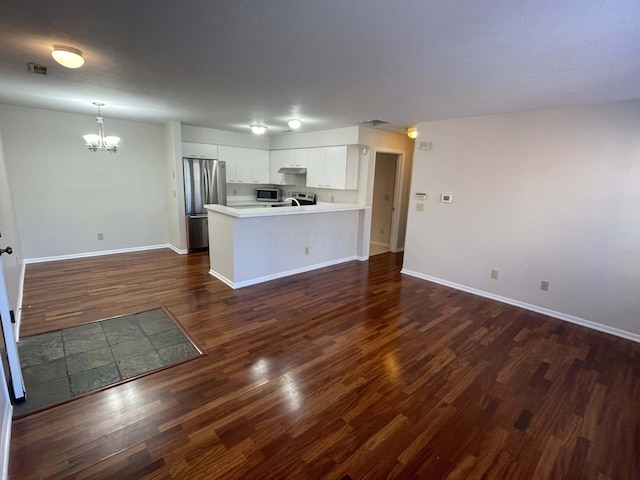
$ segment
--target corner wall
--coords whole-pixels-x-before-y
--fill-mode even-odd
[[[107,116],[105,120],[107,134],[121,136],[121,145],[117,153],[90,152],[83,143],[82,135],[97,131],[96,116],[71,114],[44,110],[2,105],[0,109],[0,130],[3,134],[7,168],[14,199],[16,215],[25,259],[37,259],[163,245],[168,244],[168,236],[163,127],[159,125],[111,119]],[[104,233],[104,241],[97,240],[97,233]]]
[[[428,192],[423,212],[415,212],[416,199],[410,201],[404,271],[432,280],[512,302],[519,302],[525,307],[640,341],[640,187],[640,101],[429,122],[419,124],[420,139],[433,142],[431,151],[416,150],[411,191]],[[453,194],[453,203],[440,203],[441,193]],[[541,280],[550,282],[549,292],[540,291]],[[499,269],[499,280],[490,279],[490,269]]]

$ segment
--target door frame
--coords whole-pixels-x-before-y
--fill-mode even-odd
[[[390,236],[390,251],[395,253],[405,250],[398,246],[399,241],[400,217],[400,211],[402,207],[403,187],[403,181],[405,170],[406,151],[386,148],[375,148],[373,152],[373,165],[371,185],[367,201],[368,205],[373,206],[373,193],[375,186],[375,170],[377,162],[377,153],[383,153],[396,155],[396,166],[392,212],[392,218]],[[369,242],[371,237],[371,224],[369,230]]]
[[[10,376],[10,385],[12,389],[12,393],[15,400],[19,401],[24,399],[26,395],[24,387],[14,328],[11,322],[10,309],[4,274],[2,258],[0,260],[0,311],[2,332],[4,339]]]

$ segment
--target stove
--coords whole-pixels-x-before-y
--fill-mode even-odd
[[[282,207],[297,206],[296,202],[295,202],[290,199],[295,199],[299,202],[300,206],[309,205],[316,205],[316,194],[312,193],[302,192],[293,192],[291,196],[284,198],[282,202],[277,204],[273,204],[272,207]]]
[[[312,193],[302,192],[293,192],[290,198],[295,198],[299,202],[301,206],[304,205],[316,205],[316,194]],[[295,206],[295,202],[291,202],[294,204]]]

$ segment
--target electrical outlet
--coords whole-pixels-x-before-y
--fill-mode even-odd
[[[331,203],[334,203],[334,197],[332,194],[331,199]]]
[[[104,240],[104,236],[103,233],[97,233],[97,239],[100,240]]]
[[[425,211],[424,210],[424,204],[422,203],[416,203],[416,211],[421,212]]]
[[[491,272],[491,278],[496,280],[498,279],[499,271],[495,269],[492,269]]]
[[[173,191],[173,197],[176,198],[177,197],[177,193],[174,189]]]
[[[540,288],[543,291],[548,291],[549,289],[549,282],[547,281],[541,281]]]
[[[233,190],[233,194],[234,196],[237,195],[237,191],[235,190]]]
[[[309,247],[305,247],[305,255],[309,255]]]
[[[176,173],[174,169],[172,173],[174,180],[176,177]]]

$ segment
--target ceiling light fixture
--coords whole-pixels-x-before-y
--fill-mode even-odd
[[[83,136],[84,139],[89,150],[93,152],[100,151],[108,151],[114,153],[116,152],[120,138],[115,136],[105,136],[104,131],[104,119],[101,114],[101,108],[105,104],[98,102],[92,102],[98,109],[97,121],[98,125],[98,134],[88,134]]]
[[[291,119],[290,121],[289,119],[288,125],[291,129],[295,130],[301,127],[301,121],[297,119]]]
[[[408,134],[409,138],[414,139],[418,136],[418,133],[416,129],[411,129],[407,131],[407,136]]]
[[[257,135],[262,135],[266,130],[268,128],[262,125],[250,125],[250,127],[253,133]]]
[[[78,49],[72,47],[60,45],[54,45],[52,55],[55,61],[64,67],[73,69],[81,67],[84,63],[84,60],[82,56],[82,51]]]

